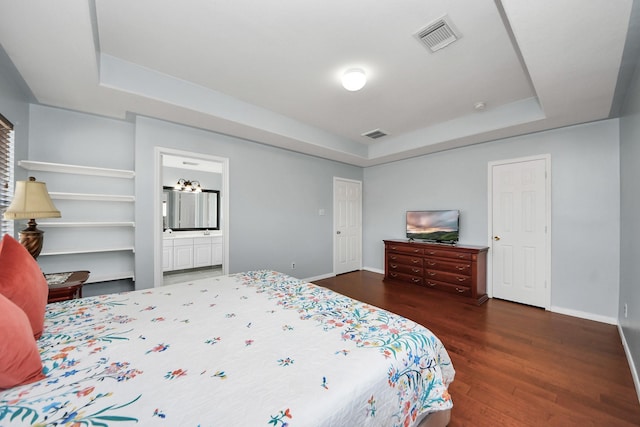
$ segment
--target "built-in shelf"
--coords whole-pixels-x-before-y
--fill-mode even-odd
[[[135,222],[41,222],[37,225],[44,228],[47,227],[51,228],[60,227],[62,228],[67,227],[135,227]]]
[[[108,275],[93,275],[92,273],[86,283],[89,284],[109,281],[129,279],[135,280],[135,275],[133,271],[128,271],[124,272],[116,273]]]
[[[53,250],[40,253],[39,257],[40,256],[68,255],[79,254],[86,254],[108,252],[119,252],[128,251],[135,252],[135,248],[131,246],[128,247],[104,248],[85,249]]]
[[[69,271],[76,268],[92,271],[86,284],[123,280],[135,280],[134,271],[130,271],[135,260],[135,246],[131,243],[134,239],[135,223],[126,219],[133,219],[131,207],[135,202],[135,195],[108,193],[133,193],[135,172],[128,170],[26,160],[20,160],[17,165],[27,170],[61,174],[55,178],[46,177],[45,181],[51,179],[59,191],[53,191],[49,193],[52,199],[70,201],[75,203],[64,206],[77,215],[63,213],[63,220],[51,220],[39,222],[38,226],[43,229],[58,229],[64,232],[50,230],[52,238],[47,240],[50,248],[40,254],[42,265],[53,271]],[[75,184],[84,177],[91,177],[92,186],[84,190],[97,193],[84,193],[70,192],[78,189]],[[128,182],[118,181],[110,178],[129,180]],[[108,239],[103,238],[105,234],[109,234]],[[99,293],[99,284],[95,289]],[[94,207],[95,201],[100,204]],[[75,266],[81,261],[81,265]]]
[[[25,160],[22,160],[17,163],[21,167],[28,170],[64,173],[84,175],[103,176],[109,177],[133,179],[135,176],[135,172],[130,170],[126,170],[105,168],[55,163]]]
[[[118,202],[135,202],[135,196],[129,195],[119,195],[97,194],[76,193],[56,192],[49,192],[52,199],[61,200],[70,200],[93,201]]]

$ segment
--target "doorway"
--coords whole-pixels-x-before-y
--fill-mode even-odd
[[[219,208],[219,227],[222,237],[222,274],[228,274],[229,266],[229,159],[215,156],[161,147],[155,147],[154,152],[155,157],[154,162],[154,189],[154,286],[161,286],[163,282],[163,213],[162,209],[163,185],[163,157],[171,158],[175,166],[175,159],[180,159],[185,165],[184,170],[189,169],[188,165],[194,163],[208,162],[214,164],[216,172],[221,174]]]
[[[334,229],[334,237],[333,241],[334,251],[334,275],[362,269],[362,182],[358,181],[334,177],[333,193]]]
[[[490,257],[488,294],[493,297],[549,309],[551,289],[550,270],[551,235],[550,218],[551,207],[550,186],[550,155],[539,156],[498,161],[489,163],[489,203]]]

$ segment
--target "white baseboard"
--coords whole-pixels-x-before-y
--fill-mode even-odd
[[[618,325],[618,320],[615,318],[607,316],[598,315],[591,313],[570,309],[565,308],[556,306],[551,306],[549,311],[557,313],[585,319],[614,325]]]
[[[380,269],[369,267],[363,267],[363,271],[364,270],[376,273],[383,274],[384,276],[384,269]]]
[[[618,325],[619,334],[622,342],[625,353],[631,372],[635,387],[637,396],[640,403],[640,378],[638,377],[638,373],[635,367],[634,361],[626,340],[622,326]]]

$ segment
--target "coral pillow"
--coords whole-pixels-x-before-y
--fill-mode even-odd
[[[24,311],[28,317],[35,339],[39,338],[43,330],[45,307],[47,303],[48,293],[48,286],[45,278],[36,261],[23,246],[7,233],[0,244],[0,293],[9,299]]]
[[[42,372],[42,363],[36,342],[33,335],[29,320],[26,315],[18,306],[2,295],[0,295],[0,389],[5,389],[39,380],[46,377]]]

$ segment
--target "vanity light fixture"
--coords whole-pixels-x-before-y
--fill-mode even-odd
[[[361,69],[349,69],[343,74],[342,79],[342,84],[345,89],[349,91],[357,91],[361,89],[365,86],[367,80],[365,72]]]
[[[180,178],[174,186],[174,190],[178,191],[191,192],[202,192],[201,184],[197,181],[192,181]]]

